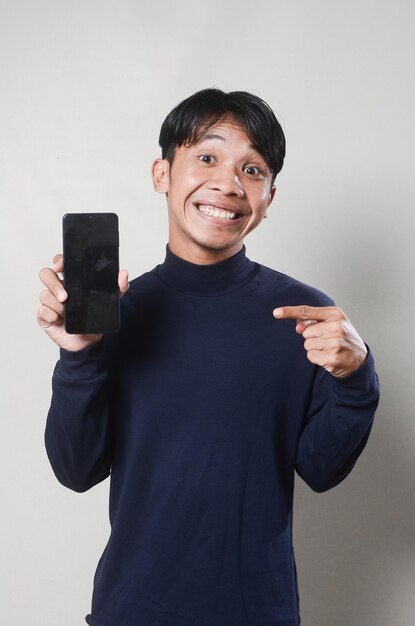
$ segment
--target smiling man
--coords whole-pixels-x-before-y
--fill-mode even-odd
[[[275,193],[273,170],[265,158],[250,141],[243,126],[228,114],[206,130],[199,130],[191,145],[176,147],[173,158],[157,159],[153,165],[153,178],[156,190],[167,194],[169,213],[169,248],[178,256],[195,263],[213,263],[227,258],[237,253],[242,247],[244,237],[262,221]],[[169,141],[162,130],[161,141]]]
[[[128,284],[126,271],[120,272],[122,326],[116,335],[66,335],[63,325],[63,304],[67,295],[57,274],[64,270],[61,254],[39,274],[45,285],[38,314],[39,324],[62,350],[53,377],[53,395],[44,437],[50,461],[59,482],[76,491],[85,491],[111,475],[110,504],[111,535],[96,570],[91,613],[85,618],[91,626],[296,626],[300,623],[298,592],[292,542],[292,508],[295,470],[316,492],[335,487],[348,475],[367,442],[380,392],[371,352],[346,316],[325,294],[290,277],[247,259],[244,238],[261,223],[275,194],[274,181],[284,161],[286,139],[269,105],[250,93],[207,89],[188,97],[167,116],[160,133],[161,156],[152,166],[154,188],[168,199],[169,238],[164,262]]]

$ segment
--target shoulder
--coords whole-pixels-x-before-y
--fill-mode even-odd
[[[130,288],[128,293],[143,292],[147,291],[152,292],[156,290],[159,286],[159,282],[157,279],[157,265],[156,267],[136,277],[130,281]]]
[[[335,304],[334,300],[321,290],[311,285],[305,283],[288,275],[263,265],[259,264],[259,269],[256,278],[256,286],[264,295],[268,295],[274,299],[280,301],[284,300],[286,305],[295,305],[306,304],[312,306],[329,306]]]

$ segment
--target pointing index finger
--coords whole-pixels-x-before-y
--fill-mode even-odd
[[[337,306],[316,307],[305,305],[300,305],[296,306],[285,306],[274,309],[273,314],[277,319],[309,320],[318,321],[316,322],[323,321],[343,319],[345,317],[343,312]]]

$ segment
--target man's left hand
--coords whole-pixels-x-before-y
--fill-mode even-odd
[[[305,340],[304,347],[307,352],[307,358],[313,363],[322,367],[335,377],[342,378],[357,370],[365,360],[367,353],[367,349],[363,341],[342,310],[335,306],[319,307],[313,307],[305,305],[299,306],[285,306],[274,309],[273,314],[277,319],[293,319],[297,321],[296,332],[303,335]]]

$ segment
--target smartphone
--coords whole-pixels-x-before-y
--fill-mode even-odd
[[[64,320],[66,332],[70,334],[97,334],[119,331],[119,288],[118,284],[119,262],[119,243],[118,216],[114,213],[67,213],[63,217],[64,286],[68,296],[64,306]]]

